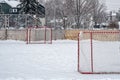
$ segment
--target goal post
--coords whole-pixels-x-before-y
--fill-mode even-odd
[[[44,27],[36,27],[38,28],[34,27],[36,28],[33,27],[32,28],[28,28],[26,32],[26,38],[27,44],[52,44],[52,28]]]
[[[78,72],[82,73],[83,74],[120,74],[120,41],[119,43],[120,39],[120,32],[118,31],[83,31],[78,34]]]

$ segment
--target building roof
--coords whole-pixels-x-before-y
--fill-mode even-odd
[[[0,3],[6,3],[12,7],[17,7],[18,4],[20,4],[20,2],[16,0],[0,0]]]
[[[0,3],[5,3],[5,0],[0,0]]]

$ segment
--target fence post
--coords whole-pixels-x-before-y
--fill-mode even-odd
[[[7,40],[8,36],[8,31],[9,30],[5,29],[5,35],[4,39]]]

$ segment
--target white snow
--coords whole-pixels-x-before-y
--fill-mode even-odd
[[[20,3],[19,1],[11,0],[4,0],[5,2],[6,3],[13,7],[17,7]]]
[[[118,74],[109,74],[91,75],[84,75],[77,72],[77,41],[67,40],[61,40],[53,41],[53,44],[28,44],[28,45],[24,42],[20,41],[8,40],[6,41],[0,41],[0,80],[120,80],[120,75]]]

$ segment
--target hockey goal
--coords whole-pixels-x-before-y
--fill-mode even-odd
[[[80,32],[78,36],[78,72],[82,73],[83,74],[120,74],[120,32],[118,31],[82,31],[84,32]]]
[[[49,43],[47,44],[52,44],[52,29],[47,27],[39,27],[37,28],[28,28],[26,34],[26,38],[27,44],[44,44]]]

